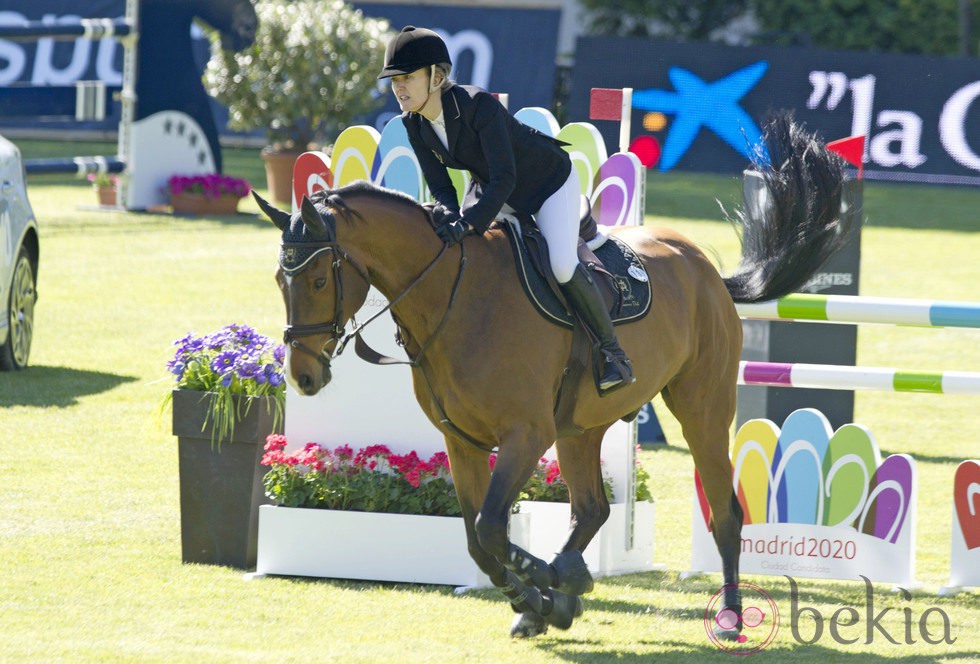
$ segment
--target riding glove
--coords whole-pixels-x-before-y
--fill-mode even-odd
[[[475,232],[472,226],[457,216],[453,220],[454,215],[448,214],[440,225],[436,227],[435,232],[444,243],[448,246],[453,246],[460,242],[464,236]]]

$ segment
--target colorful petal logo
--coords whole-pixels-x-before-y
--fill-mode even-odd
[[[904,454],[892,455],[882,461],[877,445],[869,431],[859,424],[846,424],[834,433],[824,415],[815,409],[799,409],[788,416],[781,429],[768,420],[750,420],[737,431],[733,451],[733,485],[745,515],[744,523],[797,523],[849,528],[892,543],[897,541],[908,521],[916,480],[915,468],[911,458]],[[698,478],[696,485],[702,514],[708,524],[708,507]],[[979,481],[972,496],[980,491]]]
[[[588,196],[593,206],[593,215],[600,224],[613,226],[631,223],[643,211],[640,203],[645,173],[639,159],[633,153],[617,153],[608,158],[602,137],[593,125],[586,123],[572,123],[561,128],[547,109],[529,108],[520,110],[515,116],[527,125],[569,144],[566,149],[578,174],[583,194]],[[334,176],[334,184],[338,187],[360,180],[366,180],[403,192],[420,200],[428,200],[429,193],[402,121],[398,116],[389,122],[380,134],[375,129],[365,126],[350,127],[339,135],[333,150],[330,168]],[[460,198],[468,187],[469,177],[467,173],[451,169],[449,173]]]
[[[957,468],[954,478],[954,503],[957,522],[962,533],[964,541],[968,550],[980,548],[980,462],[973,460],[961,462]]]

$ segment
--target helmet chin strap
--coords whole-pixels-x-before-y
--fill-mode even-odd
[[[427,105],[432,93],[439,89],[439,86],[435,84],[435,79],[436,69],[435,65],[430,65],[430,69],[429,80],[426,98],[413,112],[421,114],[421,110]]]

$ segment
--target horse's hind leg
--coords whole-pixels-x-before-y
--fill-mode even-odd
[[[729,453],[729,429],[735,410],[736,379],[727,372],[722,376],[716,371],[709,374],[684,374],[674,379],[662,393],[666,404],[680,423],[702,483],[711,512],[712,534],[721,557],[724,583],[723,603],[718,612],[729,609],[741,617],[741,598],[738,586],[743,514],[732,487],[732,469]],[[734,629],[726,630],[716,627],[715,632],[719,638],[736,638],[741,629],[741,619]]]
[[[556,444],[561,473],[569,488],[571,512],[570,529],[567,540],[552,564],[559,577],[559,589],[574,594],[582,594],[592,589],[592,578],[581,555],[608,518],[610,511],[609,503],[605,494],[601,470],[601,444],[608,425],[587,431],[575,438],[561,439]]]

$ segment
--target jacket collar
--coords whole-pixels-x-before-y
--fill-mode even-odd
[[[443,114],[447,135],[448,149],[444,146],[433,129],[430,122],[419,113],[413,114],[417,116],[421,134],[424,138],[424,141],[440,161],[445,164],[450,159],[460,134],[462,112],[455,93],[456,87],[455,85],[442,93],[441,97]]]

